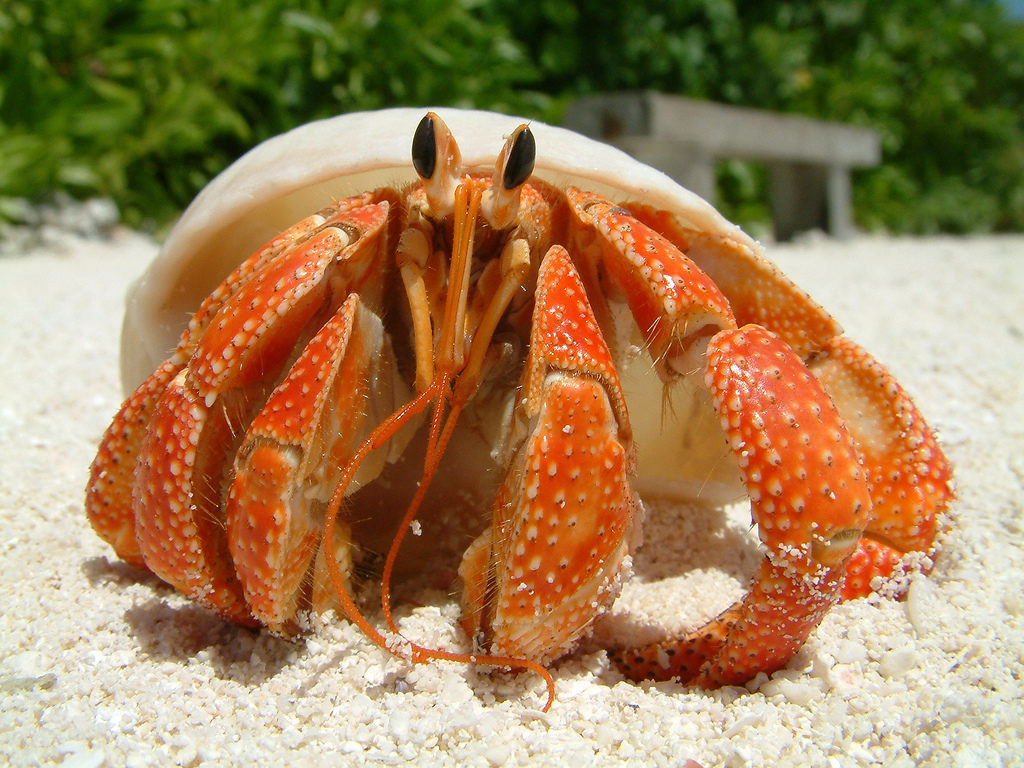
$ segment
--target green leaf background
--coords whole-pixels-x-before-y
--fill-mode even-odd
[[[8,0],[0,5],[0,212],[11,198],[41,199],[56,191],[114,198],[128,224],[164,227],[209,179],[253,144],[306,121],[355,110],[401,105],[445,104],[502,110],[557,122],[572,98],[610,90],[645,88],[875,127],[883,137],[884,165],[855,174],[856,217],[863,227],[901,232],[1024,230],[1024,24],[1008,19],[1000,4],[978,0],[822,0],[818,2],[668,0],[627,3],[551,0],[206,0]],[[766,217],[763,167],[729,160],[718,168],[723,207],[745,222]]]

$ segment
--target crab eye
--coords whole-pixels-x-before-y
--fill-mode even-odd
[[[435,129],[432,117],[429,113],[421,119],[414,134],[412,142],[412,159],[413,165],[418,175],[425,180],[432,178],[436,167],[437,158]]]
[[[502,175],[502,184],[506,190],[512,190],[522,185],[530,176],[534,169],[536,154],[536,144],[533,135],[528,126],[522,125],[513,141]]]

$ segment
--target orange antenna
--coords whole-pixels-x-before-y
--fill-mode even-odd
[[[432,659],[531,670],[545,679],[548,695],[544,712],[552,706],[555,691],[553,677],[543,666],[528,659],[446,651],[424,647],[403,637],[392,616],[390,583],[398,553],[426,495],[465,403],[476,389],[484,352],[509,301],[523,280],[529,264],[529,255],[522,242],[514,249],[519,258],[507,257],[502,260],[515,267],[505,267],[501,288],[490,302],[482,323],[469,346],[470,366],[467,372],[466,313],[472,264],[474,232],[485,183],[466,178],[455,190],[454,230],[449,282],[432,380],[420,393],[377,426],[345,465],[328,506],[325,522],[323,543],[328,573],[345,614],[377,645],[397,655],[402,655],[397,646],[371,624],[356,605],[333,556],[337,515],[351,481],[368,454],[384,445],[404,426],[434,402],[421,481],[410,502],[388,551],[381,583],[381,605],[388,630],[409,646],[409,659],[416,663]],[[460,386],[453,397],[451,386],[456,377]],[[418,371],[429,370],[418,360]],[[427,352],[418,348],[417,357]]]

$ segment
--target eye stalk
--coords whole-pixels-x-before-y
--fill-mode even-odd
[[[536,143],[532,133],[525,123],[516,128],[507,139],[497,159],[492,179],[492,187],[485,193],[481,206],[482,213],[492,227],[501,230],[511,227],[517,220],[522,187],[533,173],[536,157]]]
[[[430,214],[438,219],[449,216],[453,210],[456,188],[460,182],[463,173],[461,152],[447,125],[435,112],[428,112],[421,120],[414,133],[411,150],[413,166],[422,180],[428,201]]]
[[[437,151],[433,113],[428,113],[422,118],[415,131],[412,143],[412,161],[417,174],[426,181],[432,178],[436,169]]]
[[[418,124],[412,139],[411,156],[413,167],[421,179],[428,203],[428,215],[435,220],[449,216],[454,212],[456,190],[464,180],[461,153],[453,136],[444,121],[434,112],[428,112]],[[536,159],[536,144],[534,136],[528,125],[522,123],[508,136],[496,161],[490,187],[483,195],[480,206],[480,212],[492,228],[502,230],[510,228],[517,220],[522,187],[533,173]]]
[[[505,190],[511,191],[521,186],[530,176],[533,172],[536,158],[536,143],[533,135],[528,126],[524,124],[518,127],[509,140],[511,147],[508,151],[502,178],[502,185]]]

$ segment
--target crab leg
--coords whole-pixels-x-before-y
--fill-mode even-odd
[[[746,682],[759,672],[770,673],[784,666],[839,597],[845,578],[845,566],[871,513],[870,489],[853,442],[828,394],[787,344],[760,326],[748,325],[738,330],[721,332],[710,342],[705,379],[750,496],[752,515],[767,551],[747,596],[712,622],[684,637],[618,653],[616,663],[632,678],[676,679],[709,687]]]
[[[118,557],[136,568],[147,569],[137,541],[135,521],[135,502],[131,491],[140,448],[157,402],[183,366],[172,357],[159,366],[132,394],[122,405],[104,434],[91,467],[85,502],[87,516],[97,534],[113,548]]]
[[[666,238],[710,278],[727,299],[738,325],[758,324],[776,333],[805,360],[842,332],[841,327],[809,294],[798,286],[760,252],[738,241],[721,234],[711,234],[684,226],[674,214],[637,203],[628,203],[624,206],[636,219]]]
[[[841,328],[822,307],[761,254],[729,238],[689,229],[681,224],[674,215],[639,204],[626,205],[632,214],[680,247],[723,290],[740,324],[757,323],[777,333],[804,359],[835,402],[856,443],[871,484],[873,515],[858,549],[849,562],[844,599],[868,595],[874,577],[888,577],[908,552],[931,553],[939,515],[953,498],[951,468],[934,435],[910,398],[891,375],[860,346],[841,336]],[[927,572],[931,562],[924,561],[921,569]]]
[[[669,241],[633,217],[629,211],[598,195],[570,188],[567,193],[574,219],[576,254],[584,263],[591,283],[610,282],[625,293],[625,298],[663,381],[672,382],[700,366],[705,342],[716,332],[736,325],[727,300],[712,280]],[[596,285],[588,285],[590,295],[604,294]]]
[[[175,375],[155,408],[143,439],[133,487],[136,533],[140,551],[149,569],[190,597],[242,623],[253,623],[231,563],[224,526],[224,464],[234,453],[241,436],[239,427],[262,402],[290,357],[294,346],[331,295],[331,277],[340,271],[350,276],[348,282],[358,282],[378,254],[388,206],[381,202],[338,215],[328,227],[263,266],[231,296],[213,318],[187,365]],[[264,307],[258,316],[252,310]]]
[[[190,320],[173,354],[142,383],[123,404],[102,438],[99,450],[91,468],[85,503],[87,515],[97,533],[113,547],[118,556],[135,567],[147,568],[139,550],[135,528],[135,505],[131,490],[139,450],[155,406],[171,381],[194,353],[199,340],[214,316],[260,268],[293,246],[305,240],[339,214],[371,202],[368,194],[338,202],[331,208],[304,219],[273,239],[237,267],[205,300]]]
[[[557,245],[549,251],[540,268],[529,354],[514,429],[523,433],[496,499],[492,525],[468,548],[459,572],[464,582],[462,625],[469,636],[490,652],[546,663],[571,649],[592,620],[613,601],[628,567],[642,508],[628,481],[633,469],[632,445],[624,401],[610,357],[578,276],[565,249]]]

